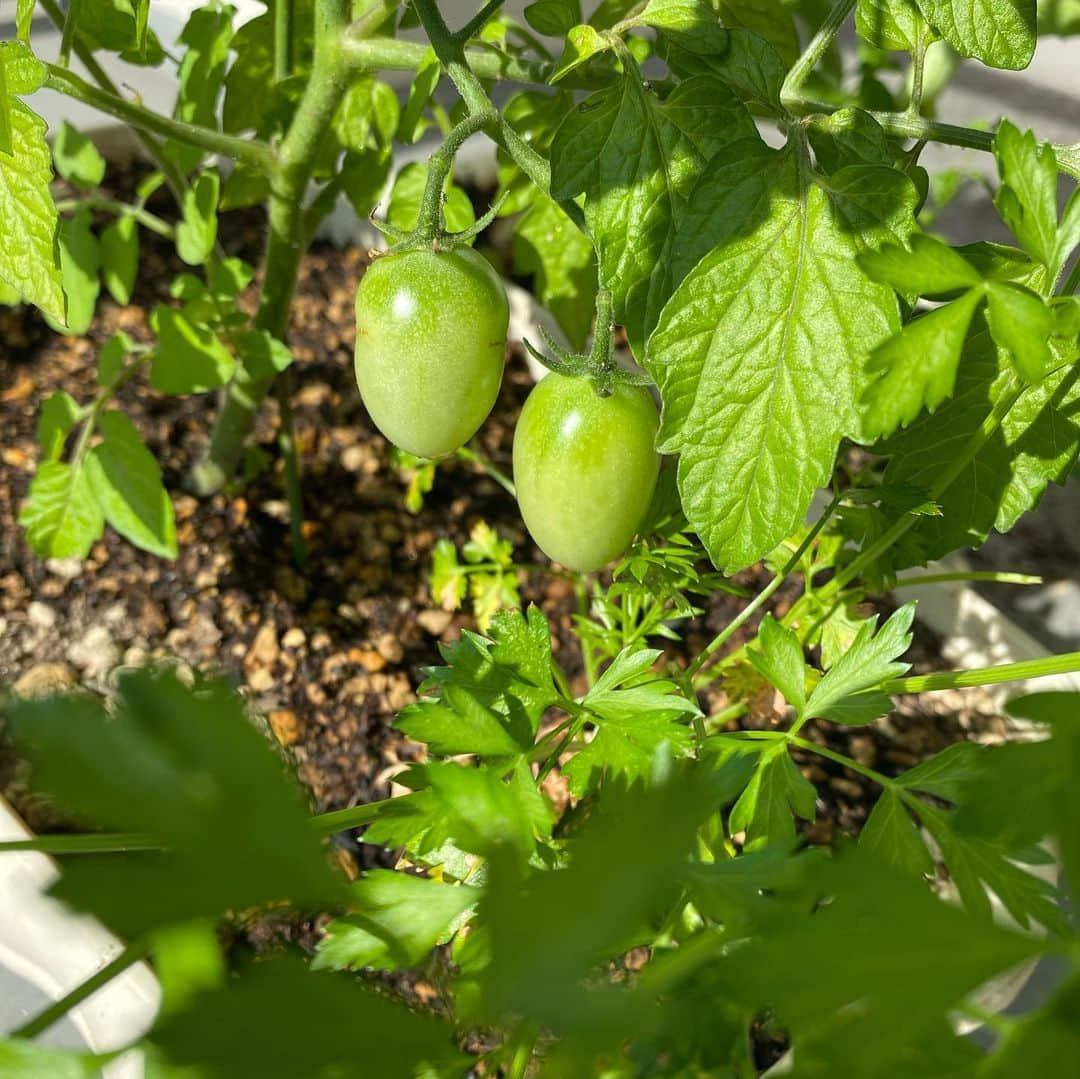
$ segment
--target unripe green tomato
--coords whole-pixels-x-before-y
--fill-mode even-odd
[[[518,502],[525,524],[536,543],[551,559],[571,569],[584,572],[601,568],[623,553],[645,520],[657,479],[661,460],[654,447],[659,419],[652,397],[645,388],[618,384],[610,395],[602,398],[588,379],[549,373],[533,388],[524,406],[515,431],[513,450],[513,470]]]
[[[469,247],[460,246],[444,250],[419,249],[377,257],[362,277],[356,296],[357,333],[354,370],[362,399],[375,425],[394,445],[419,457],[437,459],[453,453],[474,435],[495,404],[502,378],[509,312],[501,280],[487,261]]]

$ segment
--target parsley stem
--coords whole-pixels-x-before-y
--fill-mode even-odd
[[[10,1037],[29,1039],[37,1036],[59,1021],[72,1009],[79,1005],[114,978],[146,956],[150,952],[149,939],[144,936],[133,941],[110,962],[36,1016],[11,1033]]]
[[[1055,675],[1080,672],[1080,652],[1071,652],[1041,658],[962,671],[943,672],[895,679],[884,682],[881,687],[884,692],[890,694],[909,694],[999,684]]]
[[[997,583],[1031,586],[1043,584],[1043,577],[1011,572],[987,571],[958,571],[933,574],[928,574],[905,577],[898,579],[893,587],[894,591],[900,588],[963,581],[985,581]]]
[[[120,853],[155,850],[160,849],[160,844],[149,838],[135,833],[95,834],[50,835],[0,842],[0,854],[12,852],[35,852],[53,855]]]

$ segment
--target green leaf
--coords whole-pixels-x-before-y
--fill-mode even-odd
[[[1040,942],[974,920],[962,911],[940,900],[919,880],[891,871],[864,848],[842,851],[840,857],[812,859],[804,864],[803,907],[793,912],[790,903],[761,905],[757,932],[717,964],[717,992],[740,1000],[749,1015],[768,1006],[792,1039],[801,1068],[811,1075],[974,1075],[979,1053],[961,1068],[922,1067],[918,1055],[950,1039],[945,1016],[986,980],[1039,952]]]
[[[724,83],[710,75],[683,81],[663,103],[644,87],[636,70],[586,100],[566,116],[552,143],[552,196],[569,199],[585,192],[585,214],[596,244],[602,285],[613,290],[617,320],[626,326],[632,348],[638,357],[671,289],[665,263],[671,259],[681,211],[706,163],[727,144],[756,132],[750,114]]]
[[[482,894],[479,889],[463,885],[453,885],[400,872],[376,869],[352,886],[353,902],[359,911],[329,923],[312,965],[313,969],[361,969],[398,970],[416,966],[438,945],[449,939],[460,916],[475,905]]]
[[[511,242],[514,274],[534,276],[533,290],[542,304],[550,310],[574,348],[583,347],[592,324],[596,289],[596,267],[591,244],[554,201],[543,195],[539,195],[517,224]]]
[[[17,0],[16,7],[16,35],[23,42],[29,43],[30,31],[36,0]]]
[[[801,773],[790,756],[786,744],[779,742],[759,751],[754,772],[748,784],[731,811],[729,822],[730,832],[745,832],[744,850],[753,851],[765,845],[792,838],[795,834],[793,814],[811,822],[815,817],[816,789]]]
[[[359,217],[366,218],[373,212],[389,178],[393,154],[388,150],[376,150],[368,149],[360,152],[350,151],[345,154],[341,166],[342,186],[346,196]]]
[[[58,218],[49,188],[52,179],[51,154],[45,138],[46,123],[20,101],[9,99],[7,104],[10,128],[11,153],[0,152],[0,277],[18,293],[24,301],[33,304],[59,324],[65,322],[65,303],[56,240]],[[10,92],[15,92],[11,84],[11,69],[4,53]]]
[[[165,1017],[156,1024],[149,1038],[176,1065],[194,1069],[207,1079],[223,1079],[244,1074],[271,1076],[314,1076],[355,1074],[359,1060],[362,1072],[385,1079],[413,1079],[429,1068],[446,1075],[461,1070],[450,1027],[439,1019],[412,1010],[343,976],[309,972],[298,958],[279,958],[250,965],[238,978],[230,978],[220,989],[196,995],[185,1010]]]
[[[788,703],[800,716],[806,704],[805,690],[807,667],[799,638],[794,631],[785,628],[768,613],[761,624],[758,636],[759,649],[749,649],[748,654],[754,666],[771,684],[781,692]]]
[[[605,773],[632,781],[648,777],[662,748],[675,757],[685,755],[694,740],[684,718],[700,714],[697,704],[681,696],[674,682],[654,677],[650,669],[662,653],[651,649],[635,651],[623,649],[581,701],[598,727],[595,736],[562,768],[573,793],[580,795],[594,788]]]
[[[58,236],[62,281],[66,299],[66,325],[55,325],[56,330],[73,335],[85,334],[92,323],[100,290],[101,247],[92,229],[92,213],[86,205],[80,205],[72,216],[61,219]]]
[[[901,564],[921,564],[958,548],[981,545],[992,528],[1004,533],[1037,504],[1049,482],[1064,482],[1080,450],[1080,429],[1074,417],[1080,398],[1080,371],[1073,364],[1062,364],[1037,385],[1029,386],[1007,413],[997,434],[987,441],[938,499],[941,516],[922,519],[908,535],[909,546],[900,550]],[[998,399],[1013,384],[1012,364],[1001,360],[985,328],[968,339],[960,369],[955,396],[931,416],[924,416],[883,447],[892,456],[883,478],[889,484],[906,484],[928,489],[972,439]]]
[[[859,108],[847,107],[828,115],[814,118],[808,126],[808,133],[819,167],[827,172],[835,172],[848,165],[892,165],[892,156],[884,130],[870,114]]]
[[[103,230],[100,238],[101,248],[101,271],[103,280],[110,294],[117,303],[125,305],[130,302],[138,270],[139,249],[138,228],[134,217],[122,215]]]
[[[429,103],[442,75],[442,66],[433,49],[429,46],[425,52],[410,85],[409,94],[404,108],[401,112],[397,129],[397,139],[406,144],[414,143],[424,129],[422,122],[423,111]]]
[[[519,755],[531,743],[531,739],[523,746],[508,730],[504,721],[465,689],[451,684],[446,686],[439,701],[425,700],[408,707],[398,715],[394,725],[413,740],[427,744],[432,753],[444,756],[464,754],[498,758]]]
[[[716,5],[722,23],[728,27],[740,27],[767,40],[786,65],[793,64],[801,51],[800,37],[793,16],[793,9],[787,5],[779,5],[773,0],[718,0]]]
[[[954,392],[960,359],[974,315],[985,295],[981,289],[973,288],[954,301],[914,318],[896,335],[874,349],[867,362],[867,373],[877,377],[867,387],[863,395],[864,434],[871,438],[889,435],[898,427],[910,424],[925,407],[932,412]]]
[[[93,1079],[100,1075],[100,1064],[91,1054],[44,1047],[28,1040],[0,1038],[0,1073],[7,1079]]]
[[[745,567],[772,550],[800,525],[816,489],[829,480],[839,439],[862,434],[857,403],[868,380],[862,368],[868,352],[899,328],[899,315],[892,290],[868,280],[854,259],[864,246],[909,231],[915,193],[902,175],[879,166],[852,166],[819,183],[796,152],[772,152],[755,139],[739,145],[740,161],[710,171],[694,195],[695,213],[685,218],[687,246],[711,244],[668,302],[648,345],[644,363],[658,384],[664,405],[658,450],[679,455],[678,476],[684,511],[716,565],[728,573]]]
[[[636,944],[653,941],[690,869],[690,854],[699,827],[740,789],[746,774],[743,761],[734,761],[717,770],[674,767],[665,782],[629,788],[616,786],[597,802],[581,830],[567,841],[568,868],[523,876],[520,868],[499,857],[490,866],[486,901],[480,912],[490,925],[492,964],[484,979],[485,997],[494,1014],[517,1013],[549,1030],[576,1033],[594,1041],[604,1030],[613,1044],[638,1034],[656,1008],[655,997],[635,998],[626,987],[589,975]],[[548,1068],[552,1075],[571,1074]]]
[[[107,387],[122,370],[126,359],[135,349],[135,345],[128,335],[122,331],[116,331],[108,340],[99,353],[98,359],[96,380],[99,386]]]
[[[415,227],[418,216],[428,172],[427,164],[414,162],[401,169],[395,180],[387,210],[387,220],[391,225],[406,231]],[[446,199],[443,206],[443,222],[448,231],[461,231],[473,224],[475,220],[472,204],[465,192],[448,178],[446,185]]]
[[[420,687],[421,694],[431,694],[453,684],[465,688],[485,706],[505,717],[509,729],[521,745],[536,735],[542,715],[558,698],[552,679],[552,661],[549,626],[541,611],[531,605],[525,615],[517,611],[499,611],[491,620],[488,639],[466,631],[459,640],[440,649],[449,666],[427,669],[428,680]]]
[[[17,702],[9,712],[12,732],[34,766],[34,783],[79,817],[114,830],[142,832],[167,850],[122,858],[89,856],[67,868],[52,892],[76,909],[91,911],[124,935],[284,899],[297,903],[336,903],[342,899],[343,885],[330,869],[303,804],[273,748],[249,720],[243,700],[222,683],[204,683],[190,690],[171,674],[140,671],[120,676],[115,711],[86,696]]]
[[[233,36],[232,21],[233,10],[228,6],[217,7],[207,5],[192,12],[177,40],[177,44],[185,47],[178,73],[178,92],[173,114],[176,119],[217,130],[217,103],[225,78]],[[196,168],[204,155],[203,150],[170,139],[165,145],[186,172]],[[261,96],[256,105],[261,110],[265,105],[265,96]]]
[[[235,360],[211,329],[194,325],[178,311],[160,304],[151,315],[151,323],[158,337],[158,343],[153,355],[151,373],[151,384],[162,393],[181,394],[202,392],[222,386],[229,380],[235,369]]]
[[[373,149],[380,150],[389,147],[400,122],[398,97],[391,86],[372,77],[361,77],[352,83],[346,92],[333,119],[333,127],[337,140],[344,149],[360,152]]]
[[[954,816],[925,803],[917,812],[938,846],[951,878],[965,906],[973,916],[990,923],[995,917],[988,891],[999,898],[1006,909],[1021,927],[1030,928],[1033,921],[1054,931],[1063,931],[1066,921],[1056,892],[1052,884],[1016,865],[1006,848],[994,842],[962,834],[953,826]]]
[[[165,558],[175,559],[177,552],[173,506],[162,482],[161,472],[156,460],[146,447],[132,421],[120,411],[106,411],[98,417],[97,426],[104,440],[90,451],[86,464],[95,495],[108,523],[118,532],[138,547]]]
[[[969,742],[958,742],[903,773],[895,782],[906,789],[930,794],[949,802],[956,803],[960,800],[962,790],[981,775],[979,759],[985,752],[983,748]]]
[[[181,1011],[201,992],[220,988],[226,977],[225,964],[213,922],[206,918],[156,930],[152,935],[152,949],[154,973],[162,989],[161,1015]]]
[[[527,5],[523,12],[526,22],[539,33],[555,37],[564,37],[581,21],[581,9],[579,0],[538,0]]]
[[[98,0],[88,3],[84,0],[75,7],[77,33],[92,47],[118,52],[130,49],[136,44],[137,25],[134,7],[130,0]]]
[[[1020,1016],[1012,1020],[1007,1037],[1001,1038],[979,1072],[980,1079],[1020,1079],[1025,1076],[1040,1075],[1054,1075],[1060,1071],[1064,1062],[1080,1059],[1080,1032],[1075,1019],[1080,1012],[1080,976],[1074,973],[1054,993],[1049,1002],[1032,1014]]]
[[[877,616],[863,621],[850,647],[824,676],[810,695],[804,714],[806,718],[823,718],[847,724],[861,724],[872,722],[893,707],[889,696],[877,688],[881,683],[904,674],[911,665],[897,660],[911,645],[910,627],[914,616],[915,604],[909,603],[897,610],[877,632]]]
[[[987,324],[995,341],[1009,353],[1019,374],[1028,383],[1040,382],[1054,363],[1054,357],[1049,345],[1049,339],[1055,328],[1053,314],[1039,295],[1021,286],[1009,283],[992,282],[988,286]]]
[[[64,120],[61,124],[54,139],[52,151],[56,170],[62,177],[81,187],[91,188],[100,184],[104,177],[106,165],[105,161],[92,141]]]
[[[959,290],[972,288],[982,284],[982,276],[959,252],[935,237],[920,233],[910,236],[909,248],[887,243],[880,250],[863,253],[859,258],[860,265],[873,280],[889,284],[899,293],[917,296],[938,296]]]
[[[1033,57],[1036,41],[1036,0],[915,0],[927,20],[954,49],[963,56],[975,58],[992,67],[1017,70],[1027,67]]]
[[[286,369],[294,362],[294,357],[287,345],[273,337],[266,330],[252,330],[242,336],[238,344],[238,358],[247,372],[253,379],[270,379]]]
[[[448,846],[489,858],[500,847],[511,854],[523,866],[536,855],[537,842],[550,836],[553,819],[550,804],[537,789],[529,765],[520,761],[505,780],[494,769],[463,766],[456,763],[432,763],[413,767],[396,779],[420,793],[409,799],[402,818],[377,821],[364,835],[367,842],[404,844],[421,856],[421,861],[429,865],[442,864],[439,858],[431,858]]]
[[[37,427],[37,438],[41,449],[43,461],[55,461],[61,457],[68,437],[81,416],[82,411],[73,397],[64,391],[55,391],[43,403]]]
[[[856,12],[856,28],[861,37],[874,46],[887,50],[915,53],[921,41],[925,44],[935,39],[936,35],[930,29],[915,0],[859,0]]]
[[[901,797],[891,788],[884,788],[859,836],[859,842],[883,864],[902,874],[932,876],[934,872],[934,864],[915,822],[906,808]]]
[[[182,200],[182,217],[176,227],[176,250],[181,259],[188,264],[197,266],[205,263],[212,253],[217,236],[217,217],[220,188],[220,178],[215,171],[207,171],[200,174],[193,183],[184,193]]]
[[[562,52],[549,78],[549,82],[554,84],[593,57],[613,48],[613,41],[589,25],[581,25],[572,27],[567,34]]]
[[[444,610],[455,610],[459,608],[465,596],[468,582],[467,577],[458,561],[456,548],[451,540],[442,537],[437,543],[433,551],[430,587],[433,598]]]
[[[43,86],[47,75],[47,68],[34,54],[24,41],[2,41],[0,45],[0,61],[8,94],[15,95],[28,95],[34,93]]]
[[[995,134],[994,147],[1001,183],[995,198],[995,204],[1003,220],[1029,254],[1055,273],[1059,268],[1057,254],[1057,188],[1058,166],[1053,147],[1047,143],[1039,144],[1033,132],[1022,132],[1008,120],[1002,120]]]
[[[786,72],[784,63],[769,41],[745,29],[730,29],[721,27],[714,22],[706,32],[681,32],[672,28],[660,31],[661,52],[672,71],[685,79],[704,74],[712,74],[728,84],[739,97],[769,111],[780,111],[780,91]]]
[[[26,530],[28,543],[38,556],[44,558],[86,557],[91,547],[103,532],[104,518],[85,469],[58,461],[45,461],[39,468],[31,484],[26,502],[19,515],[19,522]]]

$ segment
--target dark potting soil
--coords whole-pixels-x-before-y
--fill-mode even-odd
[[[117,403],[134,419],[162,468],[176,508],[180,556],[172,564],[138,550],[111,532],[95,545],[86,562],[41,562],[29,549],[16,519],[38,459],[35,428],[42,401],[61,388],[83,403],[93,396],[96,352],[111,333],[122,329],[138,341],[150,341],[147,316],[182,267],[168,244],[144,232],[138,290],[130,307],[104,299],[85,339],[54,335],[31,309],[0,309],[0,682],[26,694],[75,685],[106,693],[115,668],[165,660],[229,678],[249,698],[310,793],[313,810],[326,811],[389,796],[393,774],[423,751],[392,729],[394,713],[412,701],[424,667],[439,662],[438,645],[475,623],[468,613],[441,610],[427,588],[431,550],[445,536],[462,545],[476,521],[484,520],[512,542],[520,562],[544,561],[527,537],[513,500],[487,475],[460,461],[440,466],[434,489],[415,516],[403,508],[403,482],[388,462],[388,445],[367,420],[352,373],[354,291],[369,257],[359,249],[317,245],[304,260],[288,340],[296,359],[295,421],[303,464],[304,532],[310,547],[310,567],[302,572],[293,565],[281,468],[275,454],[276,404],[268,402],[257,426],[256,442],[274,461],[241,491],[200,501],[182,491],[184,471],[206,441],[214,397],[165,398],[137,379],[123,388]],[[890,718],[869,728],[807,727],[805,735],[893,775],[960,739],[1003,736],[1006,727],[986,696],[971,692],[903,698]],[[878,793],[876,785],[834,763],[805,754],[798,762],[819,790],[818,819],[805,832],[815,844],[859,831]],[[539,605],[552,624],[558,658],[583,692],[580,658],[570,628],[576,600],[566,579],[534,571],[521,579],[523,600]],[[509,473],[513,424],[531,383],[522,357],[512,348],[500,400],[480,436],[484,451],[499,468]],[[25,767],[0,749],[0,788],[38,832],[67,826],[48,801],[29,794]],[[236,940],[259,951],[290,939],[310,948],[319,927],[285,916],[244,921]],[[742,600],[718,593],[671,655],[694,656],[738,611]],[[263,234],[258,213],[226,216],[222,236],[226,249],[256,262]],[[347,872],[388,860],[387,854],[339,836],[337,853]],[[760,728],[782,724],[775,697],[767,690],[741,723]],[[943,667],[932,635],[920,629],[912,655],[919,672]],[[735,579],[753,591],[768,579],[757,566]],[[712,713],[727,703],[720,688],[705,693],[702,705]],[[793,583],[778,594],[774,609],[781,613],[799,592]],[[737,648],[756,627],[755,619],[730,644]],[[242,300],[252,304],[255,285]]]

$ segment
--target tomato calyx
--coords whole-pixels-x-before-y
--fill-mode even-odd
[[[549,370],[566,376],[590,379],[599,397],[606,397],[612,394],[616,385],[649,386],[653,384],[652,379],[643,372],[632,371],[620,365],[615,356],[613,300],[609,289],[600,289],[597,294],[595,328],[593,343],[589,353],[572,353],[561,347],[541,323],[537,327],[548,352],[542,352],[526,339],[523,344],[532,356]]]

